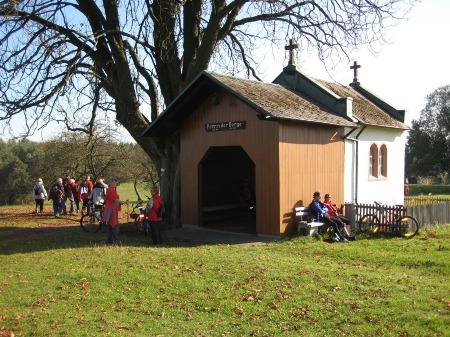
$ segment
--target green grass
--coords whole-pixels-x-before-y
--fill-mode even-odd
[[[448,336],[448,324],[450,316],[450,225],[422,231],[412,239],[372,237],[362,234],[351,244],[331,244],[309,237],[290,237],[277,242],[257,246],[203,245],[171,240],[162,249],[151,246],[148,239],[136,233],[130,225],[124,226],[121,235],[124,245],[120,247],[104,246],[105,232],[90,234],[82,231],[77,222],[78,218],[55,219],[50,216],[36,217],[30,215],[30,209],[0,207],[0,335],[13,336],[276,336]]]
[[[409,192],[408,196],[411,196],[428,195],[430,192],[433,197],[449,197],[450,195],[450,185],[435,185],[415,184],[408,184],[409,188]]]

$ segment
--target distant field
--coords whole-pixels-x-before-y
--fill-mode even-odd
[[[435,185],[415,184],[408,184],[409,188],[409,192],[410,191],[408,196],[418,196],[422,194],[424,195],[428,195],[430,194],[436,197],[443,197],[447,196],[450,197],[450,185]]]

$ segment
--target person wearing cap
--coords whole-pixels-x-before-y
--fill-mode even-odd
[[[108,187],[106,191],[105,200],[105,204],[103,216],[103,220],[107,225],[107,244],[113,244],[117,245],[121,243],[119,237],[119,232],[118,213],[121,209],[121,205],[126,204],[130,204],[128,200],[124,201],[120,200],[120,198],[117,192],[116,188],[118,180],[114,177],[110,177],[108,181]]]
[[[38,178],[35,183],[33,187],[33,200],[34,198],[36,204],[35,209],[35,214],[40,214],[44,213],[43,212],[44,202],[47,197],[47,193],[43,184],[43,180],[40,178]],[[38,212],[38,207],[39,209],[39,213]]]

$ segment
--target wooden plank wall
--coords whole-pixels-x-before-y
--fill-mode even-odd
[[[209,148],[213,146],[241,146],[255,164],[255,183],[256,187],[255,194],[257,204],[256,227],[257,233],[274,234],[279,234],[279,208],[272,200],[279,200],[278,131],[278,126],[277,122],[262,121],[257,118],[255,111],[232,96],[220,91],[218,93],[219,105],[213,105],[211,101],[207,100],[186,120],[180,133],[181,147],[181,221],[185,224],[199,225],[201,221],[201,209],[199,194],[199,164]],[[205,132],[205,123],[229,122],[230,121],[246,121],[246,126],[245,130]],[[274,205],[271,207],[258,207],[258,205]]]
[[[280,142],[279,146],[280,160],[280,216],[282,220],[281,233],[294,231],[294,218],[292,208],[298,206],[307,206],[311,202],[314,191],[320,191],[322,195],[322,201],[326,193],[331,193],[332,201],[339,206],[344,203],[344,143],[342,139],[342,128],[312,124],[281,122],[280,127]]]

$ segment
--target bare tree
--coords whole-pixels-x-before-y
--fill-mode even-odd
[[[124,0],[8,0],[0,2],[0,119],[8,120],[19,114],[24,116],[30,134],[44,124],[55,120],[66,125],[68,129],[93,134],[96,123],[109,115],[126,129],[151,158],[158,171],[165,168],[165,174],[161,177],[161,187],[166,200],[172,200],[174,222],[178,224],[179,184],[179,143],[177,134],[165,139],[145,139],[138,137],[165,105],[169,104],[191,80],[214,61],[226,72],[236,73],[245,70],[249,76],[258,79],[258,68],[254,50],[263,44],[283,45],[288,37],[294,36],[302,47],[314,47],[322,60],[335,53],[344,56],[351,48],[381,40],[386,28],[403,18],[415,0],[374,0],[370,1],[330,0],[303,1],[297,0],[272,0],[268,1],[238,0],[229,1],[221,0]]]

